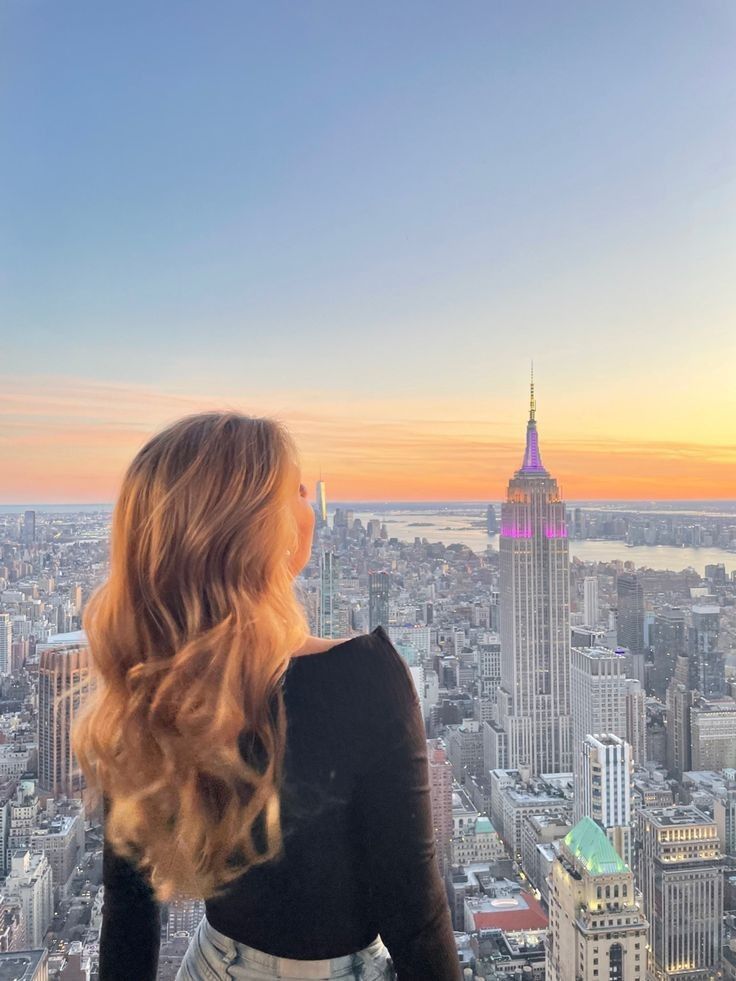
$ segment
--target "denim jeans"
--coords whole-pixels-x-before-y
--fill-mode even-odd
[[[366,947],[355,953],[324,960],[297,960],[269,954],[234,940],[214,929],[204,916],[190,943],[174,981],[276,981],[282,979],[299,981],[396,981],[397,975],[390,958],[389,953],[379,935]]]

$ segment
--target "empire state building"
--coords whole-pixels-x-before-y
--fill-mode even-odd
[[[569,555],[565,509],[556,481],[543,466],[539,449],[533,376],[523,464],[509,482],[506,502],[502,504],[500,542],[500,610],[501,682],[497,702],[497,727],[499,731],[499,764],[509,768],[529,768],[532,774],[571,771],[569,577]]]

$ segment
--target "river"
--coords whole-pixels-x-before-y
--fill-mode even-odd
[[[442,542],[447,545],[455,543],[463,544],[478,552],[484,552],[488,545],[498,550],[498,535],[488,537],[485,526],[485,510],[468,508],[459,514],[455,512],[422,510],[414,512],[403,508],[399,510],[355,511],[355,516],[360,518],[364,525],[373,517],[385,521],[389,536],[412,542],[416,536],[432,542]],[[702,575],[707,564],[723,563],[728,573],[736,569],[736,553],[718,548],[700,548],[665,546],[629,546],[621,540],[570,540],[570,556],[588,562],[632,561],[637,568],[644,567],[660,570],[680,571],[690,566]]]

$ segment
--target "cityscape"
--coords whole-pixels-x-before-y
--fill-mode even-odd
[[[453,505],[332,504],[327,478],[318,480],[313,499],[316,527],[312,558],[296,584],[314,635],[340,639],[383,626],[411,671],[425,720],[436,859],[446,890],[460,962],[467,978],[699,980],[736,977],[736,516],[728,505],[567,505],[546,462],[532,383],[525,434],[505,502]],[[110,506],[7,507],[0,512],[0,637],[3,851],[3,958],[25,958],[32,971],[44,963],[48,978],[95,978],[104,895],[100,814],[86,812],[84,789],[68,741],[75,708],[70,697],[54,706],[52,696],[90,669],[81,621],[85,603],[107,570]],[[164,910],[158,978],[172,981],[205,907],[202,901],[174,900]],[[625,548],[701,554],[703,564],[665,569],[602,556],[617,541]],[[589,560],[570,554],[576,542],[595,544],[601,554]],[[474,542],[452,541],[454,528]]]

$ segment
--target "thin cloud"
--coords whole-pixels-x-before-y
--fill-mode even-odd
[[[180,415],[220,407],[277,416],[289,425],[300,447],[305,477],[311,481],[321,469],[333,499],[500,499],[509,478],[522,461],[525,420],[493,401],[491,422],[467,410],[478,410],[479,402],[368,398],[344,402],[315,393],[277,393],[258,399],[161,392],[139,385],[113,385],[82,379],[47,376],[30,379],[0,378],[0,445],[2,449],[1,500],[15,503],[29,500],[62,501],[113,500],[125,466],[149,435]],[[582,432],[577,436],[552,437],[548,426],[541,427],[542,458],[569,498],[732,498],[736,484],[736,446],[726,443],[598,437]],[[447,407],[447,417],[436,418]]]

